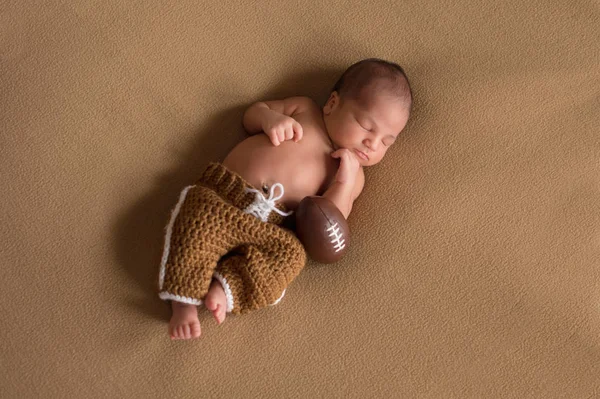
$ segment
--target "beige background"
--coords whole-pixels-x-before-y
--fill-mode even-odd
[[[423,398],[600,398],[600,3],[596,1],[353,1],[131,1],[89,0],[12,1],[0,3],[0,188],[0,255],[2,260],[0,394],[3,398],[50,397],[360,398],[364,397]],[[220,160],[245,134],[240,122],[244,110],[251,102],[301,94],[323,101],[340,72],[353,62],[371,56],[394,60],[405,67],[415,91],[415,113],[397,145],[382,163],[367,170],[367,186],[351,214],[352,246],[345,260],[334,265],[309,264],[279,306],[240,317],[230,317],[220,328],[202,311],[203,338],[194,342],[171,342],[166,335],[169,307],[154,294],[164,227],[180,192],[209,161]]]

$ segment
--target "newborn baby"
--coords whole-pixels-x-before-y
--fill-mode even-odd
[[[302,269],[307,259],[301,244],[290,230],[280,226],[306,196],[321,195],[333,202],[347,219],[364,184],[363,167],[377,164],[384,156],[408,121],[412,102],[412,95],[407,77],[401,67],[393,63],[377,59],[368,59],[353,64],[340,77],[323,108],[307,97],[293,97],[277,101],[258,102],[247,108],[242,123],[251,136],[240,143],[229,153],[223,162],[210,164],[196,184],[185,188],[173,212],[168,226],[159,278],[159,297],[170,300],[173,312],[169,327],[170,339],[187,339],[199,337],[201,332],[196,305],[204,304],[220,325],[228,312],[239,314],[278,303],[285,293],[286,288]]]

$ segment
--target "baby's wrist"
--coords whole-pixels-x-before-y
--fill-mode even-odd
[[[343,178],[339,178],[337,176],[333,184],[336,184],[340,186],[341,187],[353,187],[354,185],[354,181],[353,179]]]
[[[270,109],[263,109],[265,110],[261,110],[260,118],[263,129],[272,126],[276,120],[278,116],[277,112]]]

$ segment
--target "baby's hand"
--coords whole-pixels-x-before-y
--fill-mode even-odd
[[[341,148],[331,154],[333,158],[340,158],[340,164],[338,170],[336,174],[336,181],[340,183],[344,184],[348,183],[353,185],[355,183],[358,172],[360,168],[360,165],[357,158],[353,154],[351,151],[345,148]]]
[[[294,142],[298,142],[302,138],[303,134],[302,126],[293,118],[274,111],[271,111],[265,119],[263,120],[262,125],[263,132],[269,137],[274,146],[278,146],[284,141],[293,139]]]

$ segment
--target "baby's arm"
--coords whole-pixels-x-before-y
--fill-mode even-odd
[[[292,116],[307,110],[312,105],[312,100],[306,97],[292,97],[282,100],[259,102],[253,104],[245,111],[243,119],[243,125],[250,135],[262,132],[268,135],[274,145],[278,146],[282,141],[294,139],[297,143],[303,136],[302,126]]]
[[[346,219],[347,219],[352,209],[353,203],[363,190],[364,184],[364,172],[362,168],[349,150],[345,149],[340,149],[331,155],[340,159],[340,165],[335,180],[323,195],[326,198],[333,202],[338,208]]]

